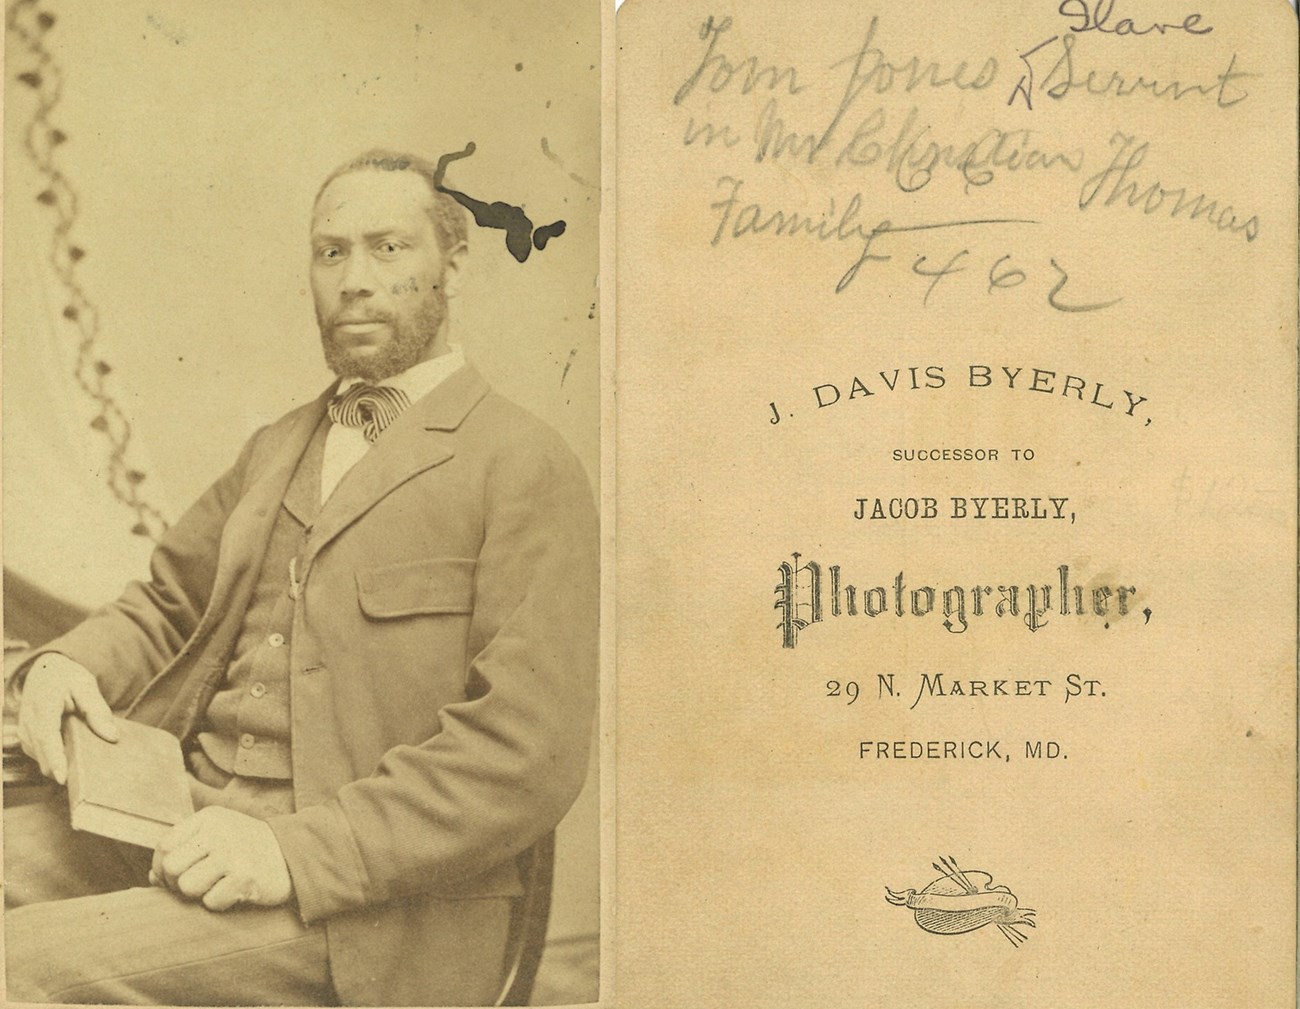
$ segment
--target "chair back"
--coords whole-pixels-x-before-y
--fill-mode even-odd
[[[503,982],[496,1006],[528,1006],[544,947],[549,918],[554,865],[555,835],[550,832],[516,858],[524,893],[516,898],[510,921],[505,954]]]

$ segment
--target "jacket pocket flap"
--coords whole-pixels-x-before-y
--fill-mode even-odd
[[[420,614],[466,614],[472,611],[476,562],[472,559],[439,558],[406,562],[358,570],[356,576],[359,603],[363,613],[372,618],[392,618]]]

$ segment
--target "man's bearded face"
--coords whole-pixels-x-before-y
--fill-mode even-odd
[[[326,362],[337,375],[378,381],[446,351],[445,326],[448,314],[445,286],[448,262],[438,243],[429,211],[432,196],[424,179],[414,172],[365,169],[339,176],[322,192],[313,217],[311,283]]]

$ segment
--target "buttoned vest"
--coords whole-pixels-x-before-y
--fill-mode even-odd
[[[321,421],[291,479],[273,526],[263,565],[249,603],[224,682],[210,704],[197,741],[210,760],[226,773],[246,777],[287,781],[292,779],[289,645],[293,623],[296,558],[303,552],[309,527],[320,508],[321,471],[328,420]]]

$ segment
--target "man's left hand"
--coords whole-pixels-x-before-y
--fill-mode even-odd
[[[250,904],[269,907],[282,905],[292,897],[292,882],[278,842],[270,827],[264,821],[224,807],[210,806],[199,811],[173,827],[164,835],[154,852],[150,876],[152,885],[165,886],[187,899],[200,900],[210,910],[223,911],[237,904]]]

